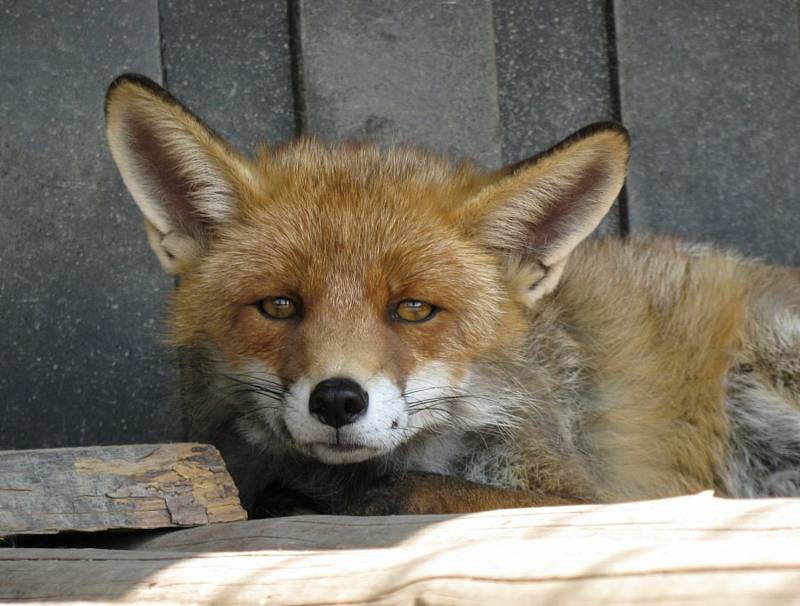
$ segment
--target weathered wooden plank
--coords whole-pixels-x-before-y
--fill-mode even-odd
[[[634,138],[628,185],[630,229],[674,233],[685,238],[726,243],[746,253],[789,264],[800,265],[800,180],[796,177],[800,159],[800,33],[797,3],[793,0],[778,0],[756,3],[746,0],[686,3],[660,0],[639,0],[635,2],[615,2],[622,115]]]
[[[372,517],[301,516],[247,521],[215,526],[194,528],[143,539],[135,545],[149,551],[189,551],[193,552],[278,550],[359,549],[399,545],[432,548],[449,546],[456,537],[464,541],[559,538],[576,539],[598,536],[610,541],[630,542],[642,539],[698,540],[712,534],[722,537],[753,533],[771,533],[800,540],[800,515],[786,515],[800,504],[793,500],[736,501],[713,498],[709,492],[699,495],[612,506],[567,506],[493,511],[467,516],[451,515],[447,516],[429,515],[378,518]],[[642,536],[642,522],[647,519],[647,536]]]
[[[795,604],[800,590],[800,519],[796,500],[754,501],[726,501],[700,496],[683,499],[625,505],[581,506],[485,513],[459,517],[394,518],[358,520],[365,527],[376,522],[380,528],[410,526],[387,542],[376,529],[372,538],[383,548],[195,553],[145,550],[130,551],[13,549],[0,550],[0,599],[18,602],[55,599],[68,603],[82,601],[126,603],[259,604],[395,604],[418,603],[449,604],[675,604]],[[319,521],[336,525],[345,542],[355,526],[353,518],[325,519]],[[322,523],[305,531],[312,545]],[[427,541],[426,535],[437,535],[437,540]]]
[[[386,143],[410,143],[476,160],[489,167],[500,166],[501,152],[491,0],[460,2],[417,0],[398,2],[387,0],[298,0],[297,24],[299,29],[303,125],[307,132],[334,139],[368,138]]]
[[[612,100],[612,75],[610,71],[605,2],[565,2],[559,0],[494,0],[497,72],[500,116],[503,138],[503,161],[510,164],[527,158],[555,144],[567,135],[593,122],[618,119]],[[620,212],[616,203],[597,231],[601,235],[620,234]]]
[[[166,86],[171,91],[232,143],[244,151],[253,150],[258,142],[280,143],[295,134],[294,103],[292,89],[287,0],[251,0],[223,3],[206,0],[162,0],[159,5],[161,17],[161,33]]]
[[[237,490],[217,450],[209,445],[184,443],[180,444],[142,445],[18,451],[0,451],[0,535],[42,534],[66,531],[94,531],[110,529],[137,529],[190,526],[246,519],[246,515],[239,502]]]
[[[138,71],[160,81],[157,0],[131,0],[112,2],[0,0],[0,206],[3,210],[0,237],[0,448],[30,448],[144,441],[170,441],[180,435],[166,419],[165,386],[173,375],[170,365],[159,361],[160,320],[171,283],[148,248],[140,215],[124,187],[108,153],[103,130],[103,100],[108,83],[123,71]]]

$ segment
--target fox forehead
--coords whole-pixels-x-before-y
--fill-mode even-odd
[[[262,151],[258,164],[262,181],[261,188],[244,193],[238,220],[219,228],[208,271],[217,270],[241,281],[237,291],[244,296],[279,294],[302,294],[307,298],[343,306],[354,306],[386,296],[413,298],[434,291],[442,300],[429,302],[441,305],[463,295],[465,290],[480,290],[496,280],[497,264],[495,257],[474,243],[453,222],[451,211],[481,187],[482,175],[466,166],[456,167],[444,160],[409,150],[395,150],[382,153],[372,145],[330,147],[302,140],[276,152]]]
[[[421,198],[439,208],[446,208],[449,204],[470,195],[488,183],[491,178],[469,162],[455,163],[449,159],[414,148],[393,147],[386,149],[372,143],[323,143],[311,138],[300,138],[274,149],[261,145],[255,165],[270,190],[282,190],[290,195],[299,190],[302,195],[309,195],[319,188],[328,190],[340,188],[345,192],[352,190],[368,193],[399,194],[401,200],[404,194]]]

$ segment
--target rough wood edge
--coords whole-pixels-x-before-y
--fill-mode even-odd
[[[134,529],[193,526],[247,519],[238,498],[238,492],[218,452],[213,446],[194,443],[176,443],[12,451],[0,451],[0,536],[27,534],[46,534],[70,531],[91,532],[114,529]]]

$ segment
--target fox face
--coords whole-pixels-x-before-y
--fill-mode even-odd
[[[491,173],[411,149],[383,150],[372,144],[329,145],[303,138],[275,149],[261,148],[255,160],[242,156],[157,85],[140,76],[123,76],[110,87],[106,102],[107,130],[111,151],[126,184],[143,213],[150,244],[167,272],[181,277],[171,306],[171,341],[178,347],[203,347],[213,352],[214,374],[222,396],[215,404],[233,417],[235,430],[256,447],[268,449],[276,444],[329,464],[354,463],[389,454],[402,445],[452,426],[475,428],[495,422],[502,413],[502,398],[473,390],[477,362],[519,347],[538,302],[555,288],[569,253],[602,219],[622,186],[628,153],[627,135],[618,125],[602,124],[580,132],[541,157],[522,165]]]
[[[494,257],[466,237],[450,215],[455,205],[476,188],[475,179],[467,176],[453,188],[452,168],[442,163],[434,174],[423,155],[381,155],[375,147],[365,146],[341,152],[305,140],[260,158],[258,172],[271,178],[249,193],[240,209],[244,216],[220,230],[203,261],[185,275],[175,297],[173,327],[178,344],[210,339],[237,378],[275,386],[282,393],[256,394],[264,411],[242,423],[244,434],[259,442],[277,435],[324,462],[354,462],[392,449],[418,432],[436,424],[436,413],[425,413],[425,402],[464,392],[471,360],[518,326],[521,307],[510,301]],[[449,413],[468,423],[472,411],[453,406]]]

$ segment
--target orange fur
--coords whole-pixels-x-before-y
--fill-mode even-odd
[[[235,442],[236,430],[272,456],[352,463],[365,460],[346,453],[319,455],[316,436],[334,436],[358,449],[372,438],[347,426],[333,430],[310,418],[304,398],[315,383],[337,376],[376,386],[369,405],[393,410],[377,420],[383,443],[369,456],[387,467],[443,472],[528,492],[606,501],[663,496],[713,488],[730,495],[793,490],[791,455],[775,458],[746,436],[747,429],[783,413],[782,402],[800,409],[800,286],[797,274],[666,239],[583,241],[600,221],[622,186],[628,153],[628,137],[618,126],[602,125],[582,132],[535,160],[493,174],[410,149],[383,150],[372,144],[331,145],[303,138],[274,149],[263,147],[254,161],[236,153],[166,93],[138,79],[121,79],[108,93],[109,142],[124,178],[145,215],[151,244],[167,270],[182,277],[172,301],[171,340],[178,348],[207,351],[186,382],[203,384],[204,394],[187,403],[203,431]],[[211,399],[216,382],[224,384],[231,376],[240,383],[267,377],[283,388],[286,411],[269,415],[242,398],[234,405]],[[427,323],[402,323],[391,316],[392,306],[403,300],[422,300],[441,311]],[[260,299],[290,296],[303,313],[287,320],[267,320],[256,308]],[[474,504],[519,504],[520,492],[496,492],[462,483],[452,488],[457,496],[473,490]],[[430,478],[406,501],[415,512],[432,498]],[[411,393],[435,391],[440,409],[414,410],[424,398]],[[794,452],[790,431],[780,452]]]

